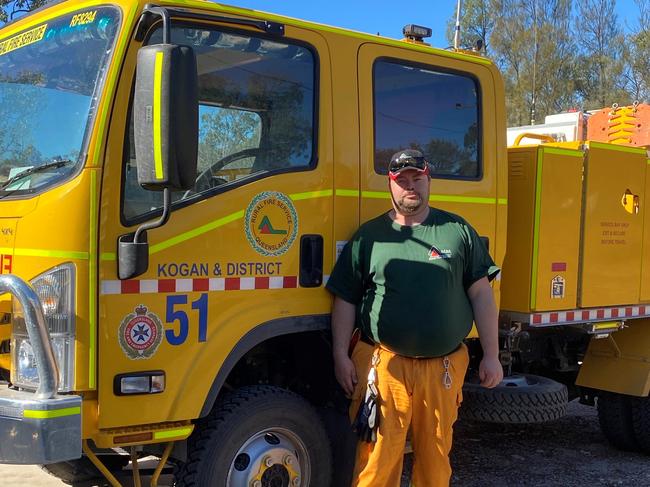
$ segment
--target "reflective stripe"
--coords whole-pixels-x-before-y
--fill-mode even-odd
[[[489,197],[467,197],[463,196],[443,195],[430,195],[429,201],[446,202],[462,203],[483,204],[490,204],[492,205],[497,204],[497,199]]]
[[[336,196],[351,197],[359,197],[360,193],[360,191],[358,190],[346,189],[336,189],[335,192]]]
[[[184,437],[189,436],[193,429],[192,425],[187,427],[179,428],[178,429],[162,431],[154,432],[154,439],[158,440],[159,439],[165,439],[179,437],[183,436]]]
[[[581,150],[576,150],[566,149],[554,147],[543,147],[544,152],[552,154],[564,155],[569,156],[583,158],[584,154]]]
[[[156,179],[163,179],[164,175],[163,171],[162,156],[162,119],[161,115],[162,99],[162,71],[164,59],[164,52],[156,52],[154,69],[153,118],[153,135],[154,155],[155,175]]]
[[[333,195],[333,191],[330,189],[324,190],[308,192],[298,193],[288,195],[293,201],[297,201],[309,199],[313,199],[323,197],[328,197]]]
[[[50,419],[60,417],[70,416],[77,415],[81,414],[81,407],[77,406],[75,407],[66,408],[51,410],[24,410],[23,414],[24,418],[43,419]]]
[[[389,192],[367,191],[362,191],[360,195],[364,198],[375,199],[389,199],[392,197],[391,196]]]
[[[531,309],[535,309],[536,303],[536,295],[538,268],[539,236],[539,231],[541,216],[541,200],[542,178],[542,174],[543,152],[547,149],[540,149],[538,152],[538,159],[536,179],[535,210],[534,217],[532,266],[531,287],[531,294],[530,301]]]
[[[50,257],[66,259],[88,260],[89,256],[88,252],[55,250],[39,249],[32,249],[18,248],[14,249],[10,248],[0,248],[0,253],[8,254],[12,254],[16,256],[46,257]]]
[[[435,202],[469,203],[472,204],[490,204],[492,205],[497,204],[497,199],[490,197],[475,197],[451,195],[431,194],[428,201]],[[362,191],[360,195],[364,198],[375,199],[391,199],[390,192],[368,191]],[[498,204],[507,204],[507,199],[500,199]],[[337,190],[337,195],[339,194],[339,190]]]
[[[208,223],[197,228],[186,232],[154,245],[150,246],[150,253],[154,254],[178,244],[240,219],[244,217],[244,209]],[[337,189],[334,191],[328,189],[315,191],[291,194],[291,199],[295,201],[305,200],[332,196],[359,197],[360,193],[364,198],[377,199],[390,199],[390,192],[385,192],[367,191],[359,192],[358,190],[346,189]],[[488,197],[471,197],[447,195],[430,195],[430,201],[455,202],[459,203],[482,204],[497,204],[497,199]],[[100,257],[102,261],[116,261],[116,254],[111,252],[103,252]],[[498,198],[498,204],[507,204],[507,198]]]
[[[159,243],[150,247],[150,253],[153,254],[200,235],[222,226],[226,224],[240,219],[244,217],[244,210],[239,211],[208,223],[197,228],[186,232]]]
[[[89,346],[88,365],[88,382],[90,390],[95,388],[96,360],[96,340],[97,280],[97,245],[98,233],[97,229],[98,221],[98,211],[97,170],[91,168],[90,173],[91,178],[90,197],[89,226],[90,230],[89,267],[89,329],[88,342]]]
[[[646,149],[619,145],[609,144],[597,142],[590,142],[589,145],[594,148],[599,148],[618,151],[646,155]]]

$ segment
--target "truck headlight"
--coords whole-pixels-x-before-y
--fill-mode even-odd
[[[33,279],[30,283],[41,301],[43,312],[59,371],[59,386],[58,391],[63,392],[72,390],[74,378],[75,315],[74,310],[75,278],[75,270],[73,264],[64,264],[48,271]],[[19,303],[14,298],[13,303],[13,316],[11,381],[15,386],[26,389],[36,389],[39,384],[35,358],[25,325],[23,312]]]

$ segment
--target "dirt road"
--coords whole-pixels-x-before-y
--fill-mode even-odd
[[[466,422],[457,422],[455,443],[452,455],[453,470],[452,487],[533,486],[565,487],[578,486],[650,486],[650,457],[617,451],[609,446],[599,430],[595,409],[572,402],[569,407],[569,415],[557,422],[543,425],[521,426],[490,425]],[[4,487],[59,487],[65,485],[41,471],[38,467],[0,466],[0,484]],[[411,458],[408,454],[405,464],[405,480],[401,487],[408,487],[407,477]]]

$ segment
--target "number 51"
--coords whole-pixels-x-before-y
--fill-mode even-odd
[[[187,339],[190,325],[188,315],[186,311],[182,309],[176,309],[176,306],[187,305],[188,301],[188,295],[171,295],[167,297],[166,310],[166,322],[171,324],[178,320],[179,323],[178,334],[174,328],[166,329],[165,336],[168,342],[172,345],[182,345]],[[204,292],[197,300],[191,303],[191,308],[198,311],[199,322],[198,325],[198,342],[206,342],[207,328],[208,294]]]

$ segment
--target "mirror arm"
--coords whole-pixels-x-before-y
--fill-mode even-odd
[[[170,16],[168,10],[162,7],[148,5],[144,7],[146,12],[153,14],[158,15],[162,18],[163,26],[163,44],[170,44],[171,40],[171,27]]]
[[[167,187],[163,191],[163,209],[161,217],[157,221],[149,222],[145,223],[138,228],[135,233],[133,240],[134,243],[140,243],[140,240],[139,240],[141,233],[147,230],[158,228],[166,224],[169,219],[171,211],[171,192]]]

